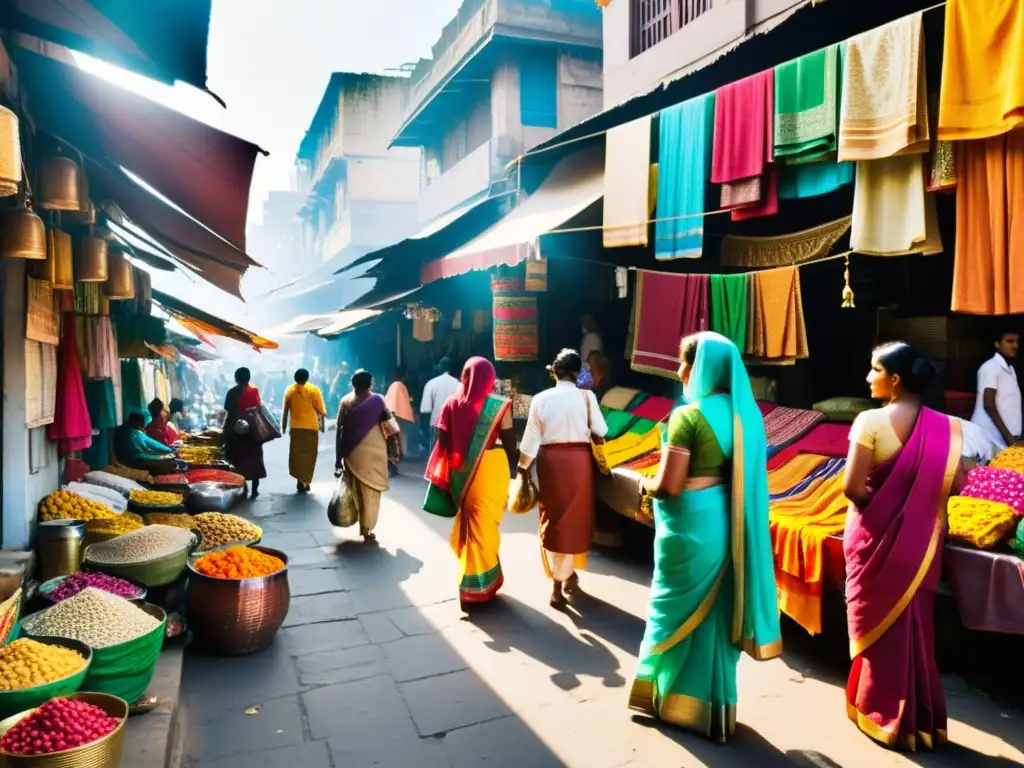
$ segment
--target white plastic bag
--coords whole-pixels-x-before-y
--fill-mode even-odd
[[[358,490],[351,475],[343,472],[336,480],[336,486],[327,509],[328,519],[332,526],[343,528],[350,527],[358,522],[359,518],[358,497]]]

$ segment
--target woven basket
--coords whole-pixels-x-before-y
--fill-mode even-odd
[[[16,194],[22,179],[22,158],[20,140],[19,122],[16,114],[5,107],[0,106],[0,197],[8,197]]]
[[[93,650],[87,645],[79,641],[65,638],[49,637],[33,637],[32,639],[42,644],[66,648],[78,653],[85,661],[81,669],[72,674],[58,680],[31,688],[0,692],[0,718],[7,718],[18,713],[33,709],[56,697],[66,696],[76,692],[81,688],[89,670],[93,657]]]
[[[74,693],[64,698],[87,702],[103,710],[109,716],[120,719],[120,723],[110,734],[91,744],[62,752],[38,756],[23,756],[0,752],[0,766],[24,768],[119,768],[124,753],[125,727],[129,712],[128,703],[117,697],[99,693]],[[32,710],[27,710],[0,722],[0,736],[24,718],[31,714]]]
[[[277,550],[255,545],[256,550],[281,559],[285,564],[285,569],[265,577],[234,580],[209,577],[194,570],[195,557],[188,564],[190,578],[187,598],[187,613],[189,625],[197,641],[213,653],[230,656],[248,655],[262,650],[270,645],[288,613],[290,601],[286,554]]]

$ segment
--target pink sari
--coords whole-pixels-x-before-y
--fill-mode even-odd
[[[934,601],[940,574],[941,556],[946,530],[946,505],[961,454],[962,436],[958,420],[923,407],[909,441],[890,459],[874,469],[868,479],[872,499],[862,510],[850,505],[844,538],[847,610],[852,666],[847,685],[847,715],[866,735],[885,745],[916,751],[918,745],[928,749],[946,740],[946,707],[934,653]]]

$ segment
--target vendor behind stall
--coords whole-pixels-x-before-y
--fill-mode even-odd
[[[1021,393],[1013,361],[1018,357],[1020,336],[1017,332],[1002,329],[994,338],[995,354],[979,368],[977,376],[977,389],[976,404],[972,419],[974,423],[983,428],[1000,447],[1004,448],[1020,439],[1022,430],[1022,412]]]
[[[131,411],[124,423],[115,430],[114,447],[116,458],[122,465],[138,469],[152,470],[157,462],[161,463],[168,462],[170,467],[169,471],[173,471],[173,451],[167,446],[149,437],[145,432],[146,418],[142,411]]]
[[[158,398],[149,403],[148,408],[151,420],[145,431],[148,437],[165,446],[169,447],[180,440],[180,436],[169,418],[169,411],[165,407],[163,402]]]

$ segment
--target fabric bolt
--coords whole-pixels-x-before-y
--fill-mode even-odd
[[[634,370],[676,378],[679,365],[679,344],[683,337],[706,329],[708,325],[708,275],[662,273],[638,269],[635,303],[635,335],[631,365]]]
[[[612,410],[602,406],[600,410],[607,429],[606,439],[611,440],[621,437],[628,433],[643,435],[658,428],[658,421],[646,419],[629,412]]]
[[[764,418],[764,426],[769,446],[775,446],[784,447],[803,437],[824,419],[824,415],[814,411],[784,407],[778,407]]]
[[[792,489],[817,470],[828,461],[827,457],[813,454],[796,455],[786,462],[774,468],[769,466],[767,475],[769,494],[771,500],[782,494],[790,493]]]
[[[493,291],[493,330],[494,358],[496,362],[528,362],[537,360],[539,347],[538,334],[538,312],[536,295],[517,291]]]
[[[778,196],[780,200],[809,198],[831,193],[854,181],[855,164],[822,161],[782,166],[779,172],[779,187]]]
[[[837,151],[839,98],[841,90],[841,45],[832,45],[775,67],[774,74],[774,157],[779,162],[804,162],[824,158]]]
[[[741,349],[745,349],[746,340],[748,304],[748,282],[745,275],[715,275],[710,276],[709,282],[710,290],[710,330],[717,332],[734,342]]]
[[[607,133],[605,156],[605,190],[603,206],[603,245],[607,248],[630,246],[646,246],[648,242],[649,194],[650,189],[651,117],[647,116],[611,129]]]
[[[801,454],[819,455],[824,457],[839,458],[846,457],[849,450],[849,426],[845,424],[827,423],[819,423],[805,435],[794,442],[768,460],[768,470],[772,471],[785,465]]]
[[[941,253],[943,249],[934,196],[925,192],[924,161],[922,154],[890,157],[882,160],[857,162],[853,215],[850,244],[854,251],[871,255],[890,256],[917,253],[928,255]]]
[[[767,237],[727,236],[723,238],[720,259],[721,267],[741,267],[766,268],[787,266],[802,263],[826,256],[834,245],[849,231],[853,218],[848,216],[815,227],[784,235]],[[803,167],[814,167],[823,163],[813,163]]]
[[[955,256],[954,261],[952,307],[954,312],[984,315],[1000,315],[1024,313],[1024,130],[1018,130],[983,141],[969,141],[959,143]]]
[[[929,148],[928,97],[925,66],[923,18],[921,13],[915,13],[851,38],[847,41],[843,64],[843,83],[840,115],[838,161],[878,160],[901,154],[925,153]]]
[[[659,147],[657,207],[655,231],[655,257],[660,260],[683,258],[699,258],[702,254],[706,187],[709,177],[714,125],[715,93],[709,93],[662,111],[659,120]]]
[[[994,468],[1010,470],[1024,475],[1024,446],[1012,446],[1002,450],[990,461],[988,466]]]
[[[616,438],[607,440],[602,447],[603,458],[608,469],[614,469],[653,452],[659,451],[661,447],[661,431],[657,427],[645,433],[627,432]]]
[[[945,10],[945,28],[938,133],[939,140],[985,139],[1006,133],[1024,121],[1024,63],[1020,54],[1024,47],[1024,6],[1016,0],[988,0],[982,3],[971,0],[948,0]]]
[[[810,492],[840,472],[845,468],[846,460],[841,458],[826,459],[805,477],[795,484],[776,494],[771,494],[771,501],[779,501],[800,496],[806,492]]]
[[[754,342],[753,355],[764,364],[789,364],[809,356],[799,271],[795,266],[753,273],[755,289],[751,305],[754,309]]]
[[[78,353],[74,316],[68,312],[63,319],[59,358],[54,420],[47,428],[47,437],[58,444],[59,454],[65,455],[85,449],[91,444],[93,429],[88,410]]]

